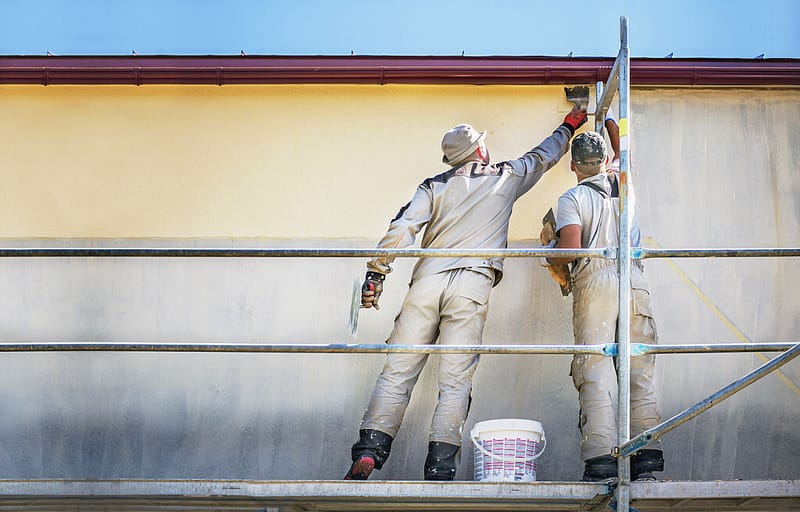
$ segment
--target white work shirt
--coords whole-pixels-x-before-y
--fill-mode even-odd
[[[405,248],[413,244],[419,231],[425,228],[421,243],[421,248],[439,248],[502,249],[507,247],[509,221],[514,202],[537,183],[544,173],[558,162],[568,149],[571,131],[562,125],[541,143],[517,159],[489,165],[471,161],[426,180],[419,186],[411,201],[403,207],[390,224],[387,233],[378,244],[377,248]],[[502,277],[502,258],[420,258],[414,269],[412,281],[440,272],[460,268],[470,268],[494,277],[496,285]],[[390,272],[394,257],[377,257],[368,262],[367,269],[385,274]]]
[[[567,225],[581,225],[581,248],[592,248],[618,247],[619,199],[610,197],[612,193],[611,180],[618,180],[618,175],[610,173],[601,173],[583,180],[576,186],[568,190],[559,198],[556,219],[556,228],[557,232]],[[572,268],[572,275],[577,279],[582,273],[616,264],[616,261],[602,258],[579,258]],[[635,208],[635,198],[631,187],[629,191],[629,199],[628,206],[632,212],[631,235],[631,247],[639,247],[641,242],[640,230]],[[591,187],[582,184],[587,182],[595,184],[607,192],[607,197]]]

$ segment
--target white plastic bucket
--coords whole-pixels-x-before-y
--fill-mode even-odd
[[[546,440],[542,425],[536,421],[520,419],[498,419],[476,423],[471,432],[471,438],[474,445],[474,480],[494,482],[531,482],[536,481],[537,464],[536,459],[541,456],[546,447]]]

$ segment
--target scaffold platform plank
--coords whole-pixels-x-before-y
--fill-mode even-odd
[[[85,511],[228,511],[271,512],[340,511],[501,511],[606,511],[613,494],[613,483],[535,482],[530,483],[381,481],[354,482],[334,481],[244,481],[222,480],[0,480],[0,511],[80,510]],[[723,512],[800,511],[800,480],[720,481],[707,482],[685,481],[637,482],[631,484],[631,506],[642,512],[671,510]]]

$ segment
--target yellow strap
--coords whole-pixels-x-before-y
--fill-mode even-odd
[[[619,124],[618,122],[619,130],[619,137],[628,136],[628,117],[624,118],[619,119]]]

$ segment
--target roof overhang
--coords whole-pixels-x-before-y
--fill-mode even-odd
[[[165,84],[476,84],[484,85],[498,84],[532,85],[593,83],[607,80],[615,59],[607,58],[522,57],[455,57],[341,56],[0,56],[0,84],[36,84],[45,85],[68,84],[128,84],[132,85]],[[631,85],[638,86],[800,86],[800,59],[657,59],[635,58],[631,60]]]

